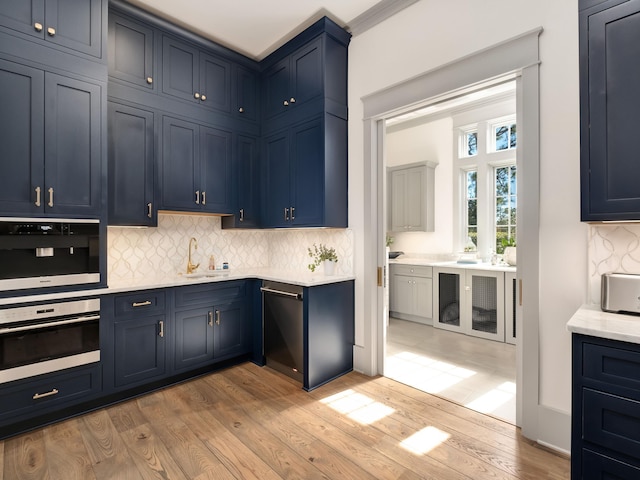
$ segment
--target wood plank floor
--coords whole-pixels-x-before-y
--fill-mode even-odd
[[[569,461],[522,438],[516,427],[382,377],[370,377],[353,372],[307,394],[298,384],[276,372],[247,363],[0,442],[0,480],[41,479],[87,480],[188,479],[192,480],[215,479],[429,479],[569,479]]]

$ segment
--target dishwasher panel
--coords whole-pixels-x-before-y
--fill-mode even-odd
[[[302,383],[304,374],[303,333],[303,287],[274,282],[264,281],[261,289],[263,306],[263,324],[264,328],[263,347],[266,361],[266,365]]]

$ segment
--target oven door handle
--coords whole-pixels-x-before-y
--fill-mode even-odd
[[[0,330],[0,335],[18,332],[34,330],[51,327],[80,323],[96,320],[99,320],[100,316],[98,315],[93,315],[91,316],[85,316],[73,318],[71,319],[58,321],[25,326],[2,328]]]

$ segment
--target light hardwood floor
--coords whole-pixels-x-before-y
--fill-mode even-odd
[[[141,479],[343,479],[347,480],[366,479],[568,479],[569,461],[524,439],[515,427],[383,377],[369,377],[353,372],[307,394],[289,378],[274,371],[247,363],[0,442],[0,479],[128,480]]]
[[[394,318],[390,318],[387,333],[387,343],[384,372],[386,376],[428,393],[434,394],[479,412],[491,415],[514,424],[516,423],[516,352],[515,345],[480,338],[440,329],[431,326]]]

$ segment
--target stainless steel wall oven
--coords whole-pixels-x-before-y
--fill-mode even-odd
[[[0,217],[0,291],[6,291],[56,286],[78,285],[96,283],[100,282],[99,263],[100,249],[99,234],[100,226],[98,220],[17,218],[7,217]]]
[[[13,307],[0,310],[0,384],[33,376],[100,361],[99,335],[100,299],[92,298],[40,305]]]

